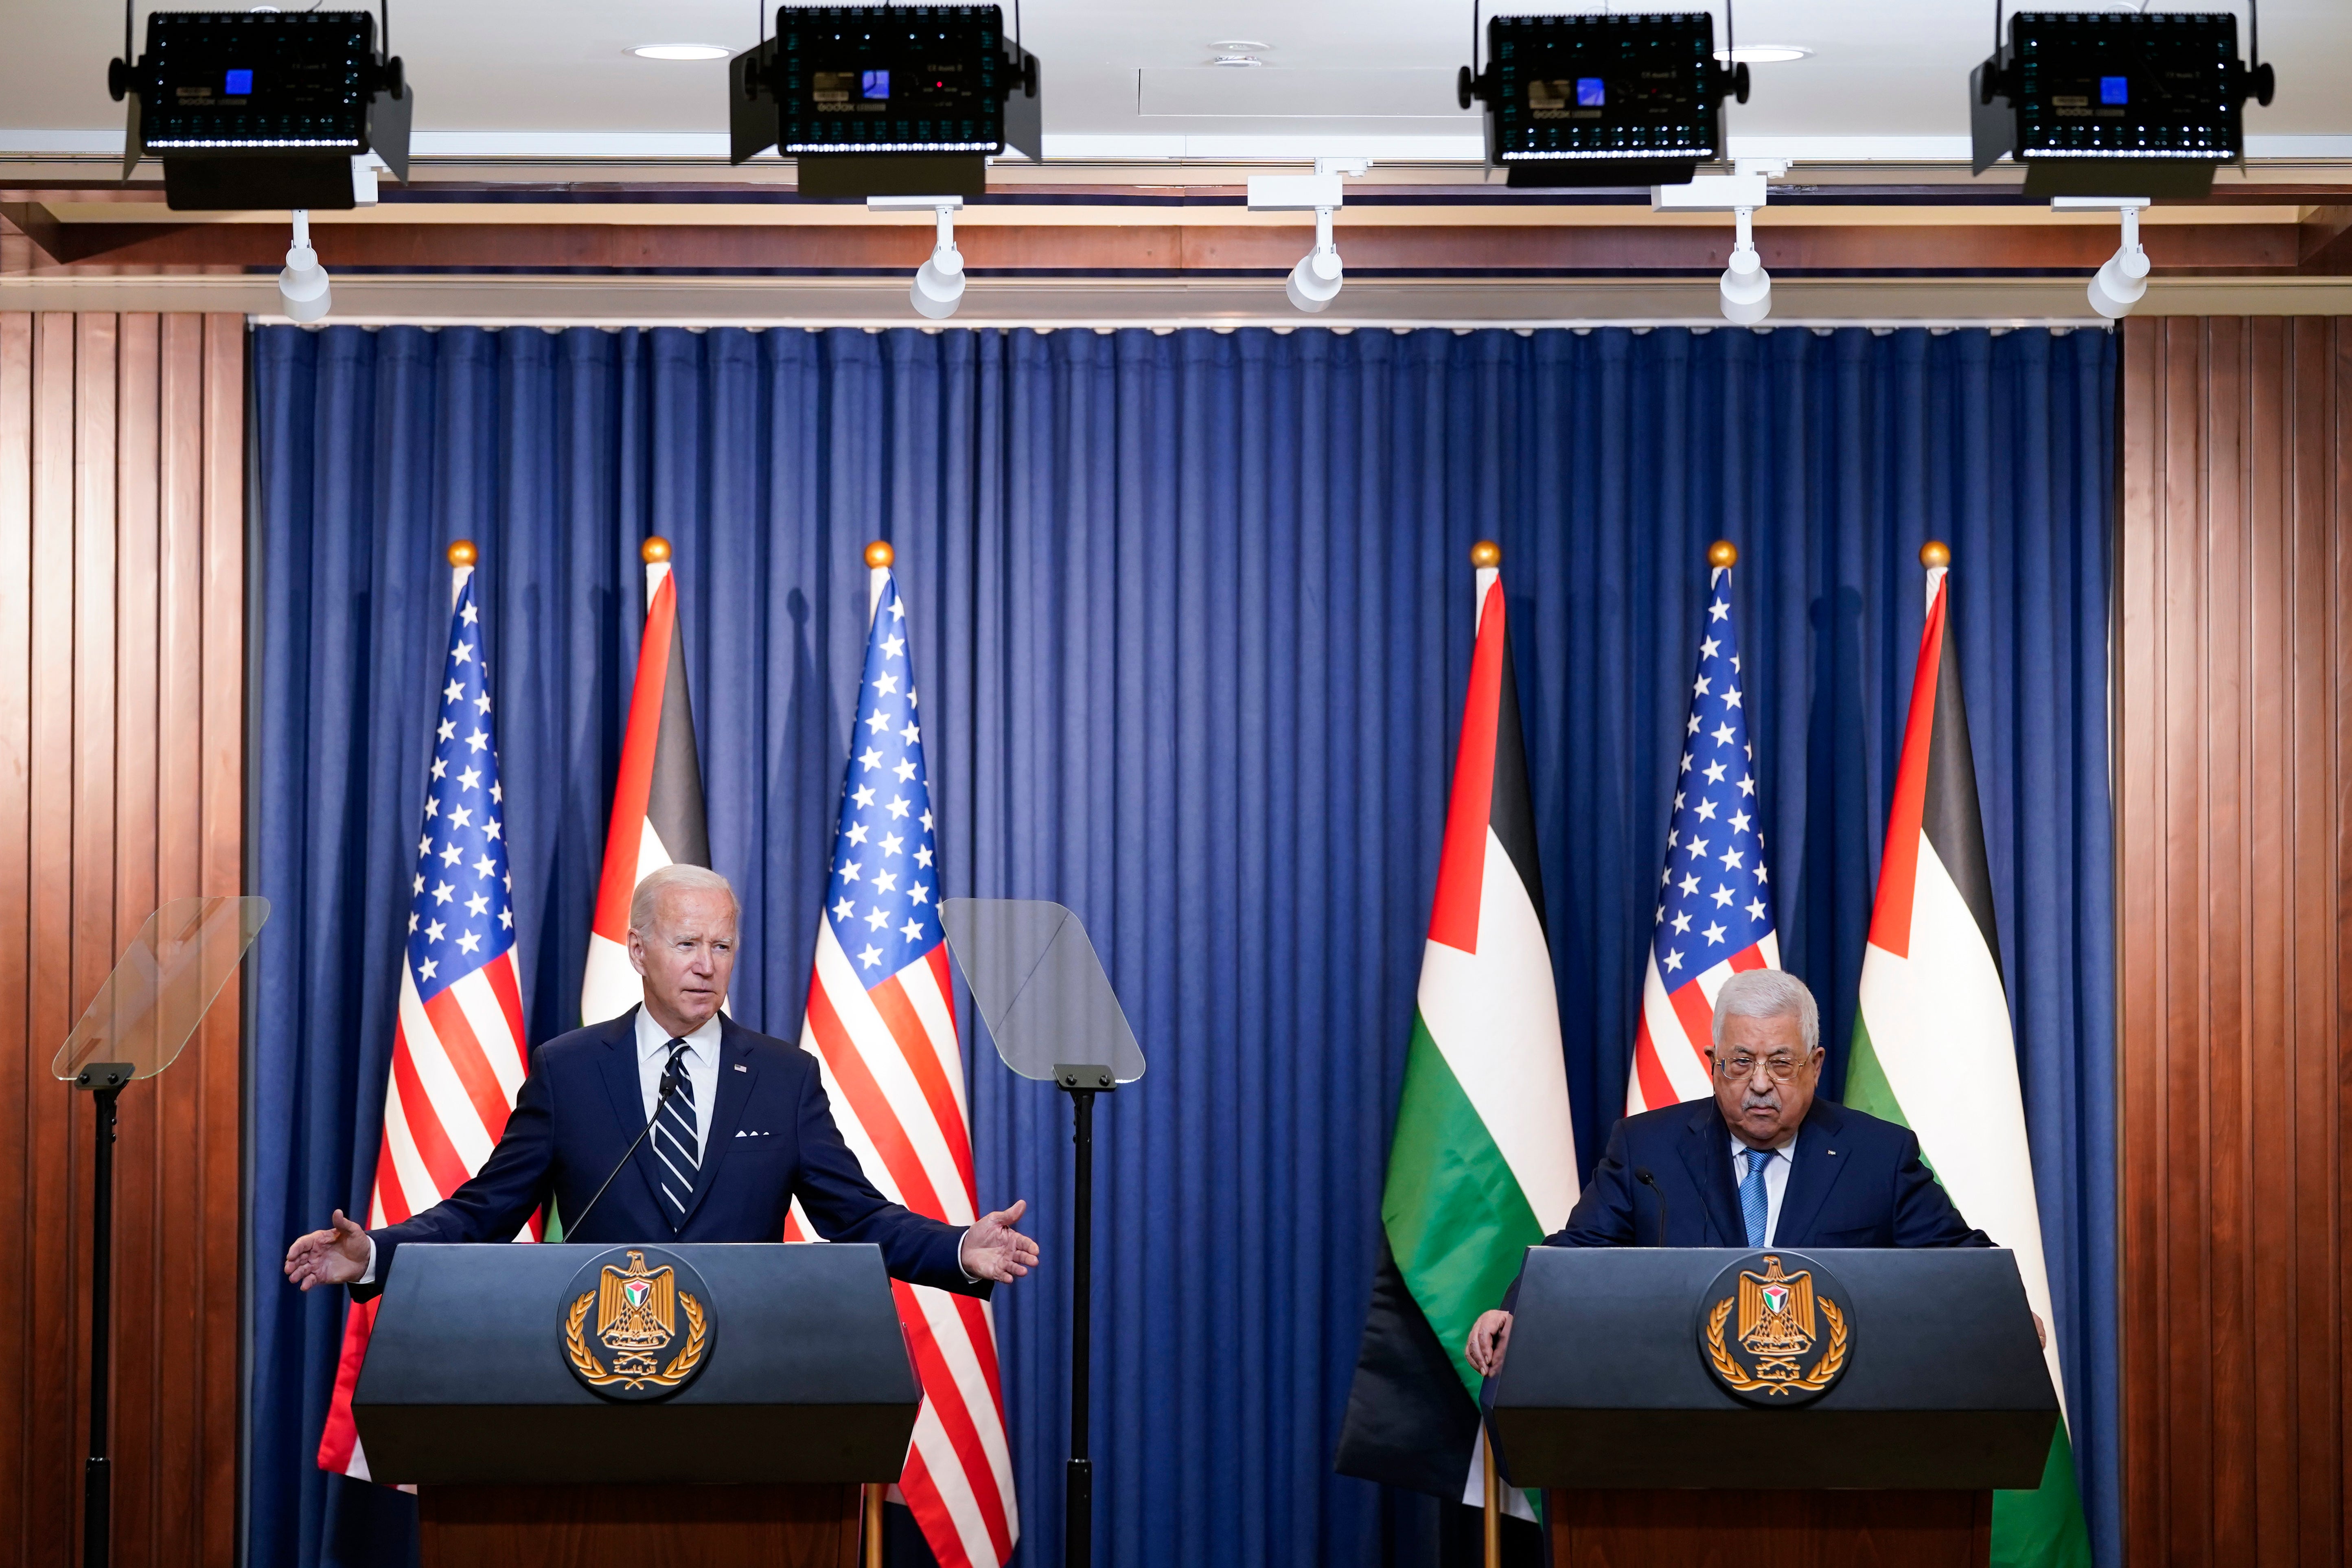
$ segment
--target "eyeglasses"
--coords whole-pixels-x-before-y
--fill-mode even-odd
[[[1808,1059],[1780,1054],[1759,1058],[1745,1052],[1727,1058],[1717,1058],[1715,1063],[1717,1072],[1729,1083],[1750,1079],[1759,1064],[1774,1082],[1790,1083]]]

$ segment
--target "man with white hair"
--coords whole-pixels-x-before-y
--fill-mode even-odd
[[[1026,1205],[1020,1202],[959,1229],[888,1202],[868,1182],[834,1122],[815,1059],[800,1048],[739,1026],[721,1012],[735,959],[739,904],[726,879],[703,868],[674,864],[650,872],[635,889],[627,935],[630,960],[643,979],[643,1004],[615,1019],[562,1035],[539,1047],[499,1142],[478,1173],[442,1202],[402,1223],[367,1232],[336,1210],[331,1228],[304,1235],[289,1247],[284,1272],[302,1289],[341,1283],[364,1300],[386,1288],[403,1244],[509,1241],[551,1202],[569,1241],[595,1244],[780,1241],[793,1196],[828,1240],[877,1244],[893,1277],[981,1298],[1036,1265],[1036,1244],[1013,1228]]]
[[[1970,1228],[1921,1159],[1918,1141],[1908,1129],[1816,1097],[1822,1061],[1817,1004],[1803,982],[1782,971],[1760,968],[1734,974],[1715,997],[1711,1052],[1714,1096],[1622,1119],[1567,1223],[1545,1246],[1786,1248],[1990,1247],[1985,1233]],[[1465,1347],[1472,1364],[1490,1377],[1503,1364],[1517,1282],[1500,1307],[1477,1319]]]

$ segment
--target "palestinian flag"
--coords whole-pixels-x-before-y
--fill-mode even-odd
[[[1466,1359],[1465,1340],[1478,1314],[1499,1304],[1529,1247],[1564,1224],[1580,1189],[1538,868],[1534,819],[1495,546],[1475,549],[1477,637],[1382,1207],[1385,1237],[1338,1455],[1339,1472],[1466,1502],[1481,1502],[1484,1484],[1476,1398],[1482,1381]],[[1511,1511],[1532,1518],[1525,1499],[1511,1492]]]
[[[647,607],[583,978],[581,1016],[583,1026],[617,1017],[642,1000],[642,983],[628,959],[626,945],[629,904],[638,880],[654,869],[670,864],[710,865],[703,786],[696,744],[668,542],[656,535],[643,544]]]
[[[1931,1167],[1969,1222],[2015,1254],[2031,1307],[2049,1324],[2053,1316],[1960,674],[1948,616],[1948,549],[1933,542],[1920,552],[1927,571],[1927,612],[1862,974],[1844,1102],[1913,1130]],[[2065,1422],[2061,1420],[2039,1490],[1995,1492],[1991,1559],[1995,1564],[2089,1564],[2091,1558]],[[2063,1405],[2064,1386],[2054,1333],[2044,1353]]]

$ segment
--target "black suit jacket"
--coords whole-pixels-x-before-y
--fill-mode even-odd
[[[1920,1157],[1918,1141],[1908,1129],[1817,1097],[1799,1131],[1773,1245],[1792,1248],[1991,1247],[1991,1239],[1969,1226]],[[1712,1097],[1622,1119],[1565,1226],[1543,1245],[1559,1247],[1666,1246],[1686,1247],[1747,1247],[1730,1152],[1731,1133]],[[1638,1182],[1636,1171],[1647,1171],[1656,1188]],[[1509,1310],[1518,1290],[1516,1280],[1503,1305]]]
[[[656,1198],[656,1155],[646,1139],[591,1211],[589,1203],[646,1124],[633,1008],[620,1018],[561,1036],[539,1047],[503,1134],[480,1172],[444,1201],[402,1223],[370,1232],[376,1247],[376,1282],[351,1288],[355,1300],[367,1300],[384,1288],[405,1242],[476,1243],[511,1240],[551,1199],[568,1225],[564,1241],[595,1244],[779,1241],[794,1195],[820,1234],[831,1240],[877,1244],[892,1276],[984,1299],[992,1286],[965,1277],[960,1257],[962,1231],[886,1200],[867,1181],[833,1121],[816,1061],[807,1052],[722,1018],[717,1089],[698,1179],[683,1223],[673,1227]]]

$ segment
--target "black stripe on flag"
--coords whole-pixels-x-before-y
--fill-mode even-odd
[[[1992,888],[1977,788],[1956,637],[1951,620],[1949,578],[1944,589],[1947,599],[1922,812],[1922,830],[1972,913],[1999,973],[2001,957]]]
[[[1536,828],[1516,684],[1508,617],[1506,614],[1489,809],[1489,826],[1519,875],[1540,927],[1549,937],[1538,854]],[[1503,592],[1499,581],[1490,592]]]
[[[1433,1495],[1458,1503],[1462,1498],[1479,1430],[1479,1412],[1396,1266],[1384,1238],[1335,1461],[1338,1473]]]
[[[656,752],[650,774],[646,815],[673,863],[709,868],[710,860],[703,788],[693,722],[681,628],[673,616]]]

